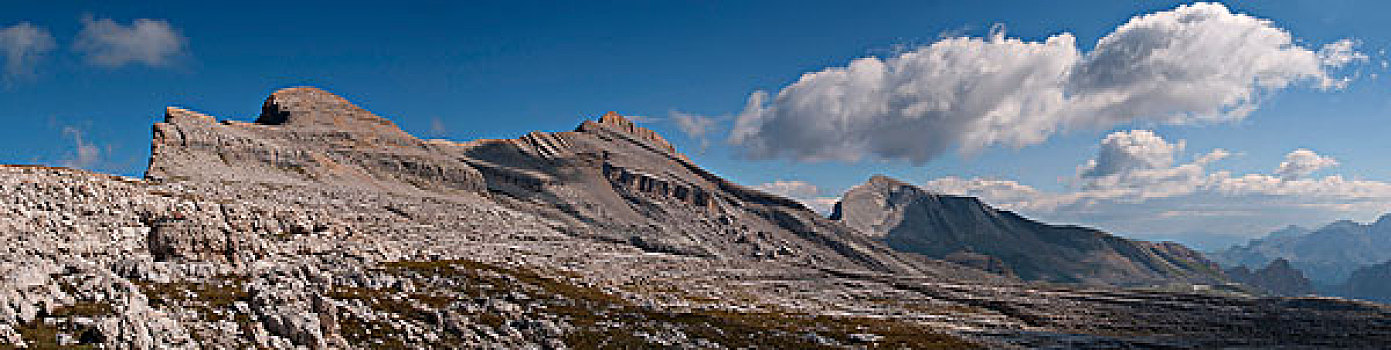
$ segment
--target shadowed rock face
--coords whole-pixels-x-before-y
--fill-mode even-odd
[[[1174,282],[1214,283],[1222,280],[1220,270],[1196,252],[1173,242],[1158,243],[1128,240],[1085,227],[1047,225],[1024,218],[1014,213],[995,209],[972,197],[940,195],[882,176],[876,176],[867,183],[851,189],[836,206],[832,218],[873,236],[896,249],[939,258],[948,258],[966,252],[998,258],[1011,271],[1022,279],[1056,282],[1125,285],[1159,285]]]

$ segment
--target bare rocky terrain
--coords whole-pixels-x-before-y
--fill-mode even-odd
[[[1151,242],[1130,240],[1086,227],[1051,225],[1031,220],[1014,213],[993,208],[976,198],[938,194],[885,176],[875,176],[866,183],[849,190],[835,207],[832,217],[898,250],[923,254],[1033,281],[1126,286],[1160,286],[1172,283],[1185,284],[1220,284],[1226,281],[1219,266],[1197,252],[1173,242]]]
[[[1270,298],[1240,294],[1032,282],[962,264],[894,250],[870,234],[811,212],[796,202],[731,183],[691,163],[660,136],[612,112],[567,132],[534,132],[516,139],[458,142],[416,139],[388,121],[320,89],[292,88],[271,95],[254,123],[226,121],[181,108],[167,109],[164,123],[156,124],[147,178],[135,179],[68,169],[27,166],[0,167],[0,241],[0,342],[14,347],[163,348],[1044,348],[1379,348],[1391,342],[1391,310],[1386,305],[1329,298]]]

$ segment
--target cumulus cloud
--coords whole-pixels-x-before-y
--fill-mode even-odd
[[[1338,161],[1333,158],[1320,155],[1308,149],[1298,149],[1287,154],[1284,161],[1280,164],[1274,173],[1283,179],[1290,180],[1301,178],[1310,175],[1318,170],[1338,165]]]
[[[1166,168],[1172,165],[1175,155],[1183,150],[1184,142],[1170,143],[1148,130],[1133,130],[1112,133],[1102,140],[1098,156],[1090,161],[1079,170],[1080,175],[1085,178],[1092,178],[1116,174],[1127,171],[1138,169],[1147,169]]]
[[[799,201],[811,209],[819,213],[825,214],[829,213],[834,205],[839,201],[839,197],[835,196],[819,196],[822,192],[820,188],[806,181],[794,180],[778,180],[776,181],[752,186],[753,188]]]
[[[1087,223],[1127,232],[1142,233],[1163,232],[1167,233],[1202,232],[1257,234],[1285,224],[1375,215],[1391,209],[1391,183],[1367,180],[1350,180],[1338,175],[1315,178],[1310,177],[1314,171],[1336,165],[1337,161],[1304,148],[1292,151],[1272,174],[1235,174],[1229,171],[1212,169],[1215,163],[1229,156],[1230,152],[1218,148],[1195,156],[1188,163],[1176,164],[1182,152],[1182,141],[1170,142],[1149,131],[1114,132],[1103,140],[1097,156],[1080,167],[1077,177],[1069,181],[1079,185],[1064,191],[1046,191],[1008,179],[944,177],[930,181],[924,186],[944,193],[979,197],[990,203],[1050,220]],[[1127,165],[1103,167],[1108,161]],[[1125,156],[1107,156],[1120,152]]]
[[[708,133],[713,129],[717,122],[716,118],[689,114],[677,111],[671,111],[670,117],[684,134],[693,139],[699,141],[702,152],[708,148],[709,142]]]
[[[0,49],[5,59],[3,80],[8,83],[16,79],[32,76],[34,68],[42,57],[54,48],[55,42],[51,34],[45,29],[26,22],[22,22],[18,24],[0,29]]]
[[[151,19],[136,19],[128,25],[123,25],[110,19],[96,19],[89,16],[82,19],[83,28],[79,33],[73,46],[74,50],[85,55],[86,63],[104,67],[115,68],[133,64],[141,64],[152,67],[168,66],[177,58],[186,54],[187,39],[166,21]]]
[[[1060,33],[1037,43],[1006,37],[1001,28],[985,38],[954,37],[886,58],[868,57],[854,60],[846,66],[808,73],[774,95],[761,91],[751,94],[728,139],[754,158],[788,157],[800,160],[855,161],[867,157],[925,162],[953,149],[969,154],[993,145],[1021,147],[1042,142],[1055,133],[1068,128],[1095,128],[1135,122],[1177,124],[1239,120],[1257,108],[1260,95],[1303,83],[1320,89],[1339,88],[1345,80],[1332,77],[1330,70],[1358,60],[1354,41],[1344,40],[1325,46],[1319,53],[1299,45],[1289,33],[1266,20],[1231,12],[1222,4],[1200,3],[1135,17],[1098,41],[1091,51],[1083,54],[1071,33]]]

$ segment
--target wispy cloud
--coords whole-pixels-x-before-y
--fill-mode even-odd
[[[96,145],[88,141],[83,130],[73,126],[64,126],[62,129],[62,134],[73,141],[73,153],[66,158],[59,162],[61,166],[66,167],[88,169],[93,169],[104,161],[103,150]]]
[[[16,80],[32,77],[37,64],[46,54],[54,49],[55,41],[52,35],[45,29],[26,22],[22,22],[12,26],[0,29],[0,50],[5,58],[3,80],[8,85]]]
[[[179,57],[186,55],[187,44],[188,40],[166,21],[153,19],[136,19],[128,25],[123,25],[110,19],[100,19],[88,16],[82,19],[83,28],[79,33],[73,45],[73,50],[83,54],[87,63],[103,67],[116,68],[134,64],[140,64],[152,67],[161,67],[170,65]]]
[[[436,116],[431,118],[429,128],[427,132],[432,137],[442,137],[448,135],[448,128],[442,118]]]
[[[709,134],[717,124],[719,118],[689,114],[678,111],[670,111],[670,119],[675,122],[679,130],[691,138],[698,141],[702,154],[710,145]]]
[[[1313,177],[1314,172],[1339,165],[1335,159],[1307,149],[1294,150],[1270,173],[1237,174],[1213,168],[1215,164],[1232,155],[1227,150],[1216,149],[1193,156],[1191,161],[1181,164],[1176,161],[1184,149],[1182,141],[1170,142],[1147,130],[1115,132],[1105,138],[1096,157],[1079,166],[1077,176],[1069,180],[1071,189],[1059,192],[1046,191],[1008,179],[944,177],[929,181],[925,187],[946,193],[979,197],[993,204],[1049,219],[1098,224],[1129,232],[1206,232],[1254,234],[1295,221],[1327,220],[1374,215],[1391,209],[1391,183],[1347,178],[1339,175]]]
[[[770,193],[797,200],[813,210],[824,215],[829,214],[834,206],[839,200],[840,196],[826,196],[822,195],[822,190],[817,186],[808,182],[799,180],[777,180],[772,182],[756,185],[751,187]]]
[[[760,91],[751,95],[744,110],[738,115],[728,141],[742,147],[746,155],[756,158],[783,157],[807,161],[827,160],[854,161],[865,158],[902,159],[921,164],[951,150],[970,153],[996,145],[1020,147],[1043,142],[1057,132],[1071,128],[1101,128],[1130,123],[1155,124],[1188,124],[1240,120],[1259,107],[1259,95],[1299,85],[1328,90],[1342,87],[1348,80],[1334,76],[1333,70],[1366,58],[1355,50],[1356,40],[1342,40],[1315,50],[1302,46],[1290,33],[1267,20],[1232,12],[1222,4],[1199,3],[1134,17],[1100,39],[1090,52],[1081,52],[1072,33],[1060,33],[1039,42],[1008,38],[1000,25],[986,38],[953,37],[884,58],[868,57],[854,60],[847,65],[809,73],[774,94]]]

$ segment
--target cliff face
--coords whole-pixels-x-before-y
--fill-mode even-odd
[[[1085,227],[1047,225],[1024,218],[1014,213],[995,209],[974,198],[936,194],[886,177],[876,176],[867,183],[851,189],[837,205],[832,217],[875,237],[896,249],[945,259],[964,251],[996,258],[1022,279],[1057,282],[1124,285],[1160,285],[1174,282],[1195,283],[1214,283],[1222,280],[1220,269],[1197,252],[1172,242],[1159,243],[1128,240]]]

